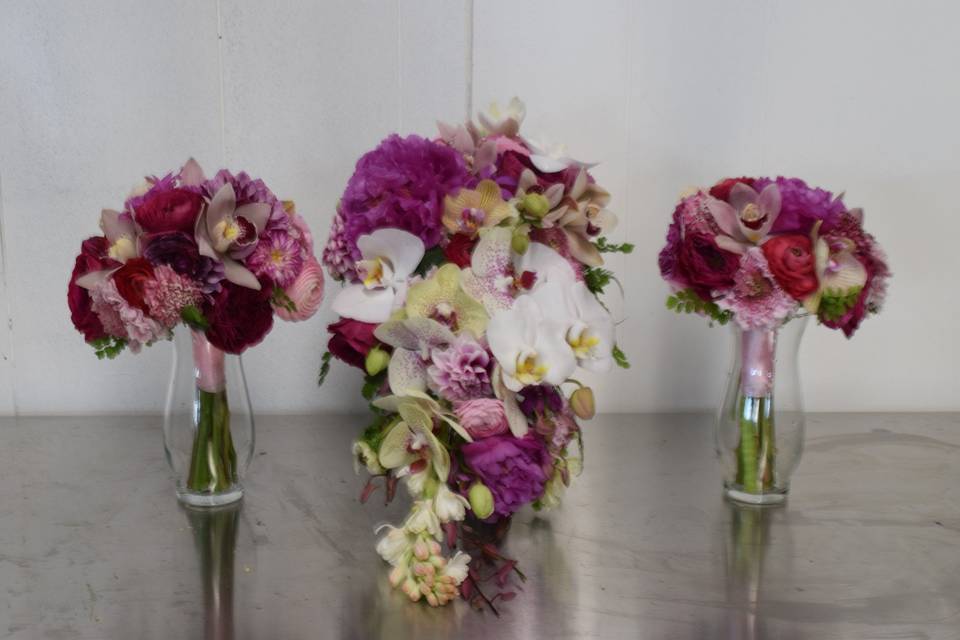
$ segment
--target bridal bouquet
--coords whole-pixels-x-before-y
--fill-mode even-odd
[[[799,179],[744,178],[727,179],[706,190],[699,190],[683,198],[674,211],[665,246],[658,257],[661,274],[674,290],[665,303],[672,311],[701,314],[723,325],[732,320],[738,329],[736,359],[718,423],[718,444],[727,472],[727,495],[742,502],[767,503],[781,502],[789,489],[789,476],[802,451],[803,419],[799,389],[781,385],[778,404],[774,408],[775,364],[789,375],[792,362],[777,357],[779,331],[791,320],[794,350],[798,347],[805,317],[816,317],[819,323],[852,336],[867,315],[878,313],[884,303],[890,272],[883,252],[872,236],[863,229],[863,210],[847,208],[841,197],[808,185]]]
[[[440,124],[437,139],[392,135],[360,159],[338,206],[322,259],[330,274],[345,285],[332,304],[340,319],[329,327],[331,335],[323,369],[328,369],[331,355],[365,372],[364,396],[371,404],[373,420],[354,445],[354,453],[371,475],[364,498],[382,481],[389,499],[402,479],[414,501],[408,517],[399,527],[388,526],[376,549],[393,568],[389,581],[412,599],[439,606],[462,594],[476,604],[513,596],[507,591],[488,599],[478,584],[492,576],[502,587],[517,564],[477,538],[484,527],[503,525],[522,506],[553,507],[580,466],[578,419],[594,415],[593,392],[572,378],[578,368],[606,372],[613,364],[628,365],[615,343],[613,319],[598,296],[614,276],[602,267],[604,252],[632,250],[631,244],[611,245],[605,238],[617,220],[606,208],[610,196],[587,171],[592,165],[572,159],[559,147],[549,147],[518,135],[525,107],[515,98],[504,112],[495,107],[479,115],[479,122],[456,126]]]
[[[136,353],[145,345],[172,338],[175,326],[183,322],[193,333],[193,350],[198,376],[198,424],[188,485],[191,490],[217,492],[235,480],[235,457],[229,433],[229,414],[224,388],[224,353],[237,354],[259,343],[272,328],[274,315],[290,321],[305,320],[316,312],[323,294],[323,272],[313,254],[313,239],[302,217],[296,213],[293,203],[280,201],[261,180],[223,170],[208,180],[192,158],[178,172],[150,178],[127,198],[121,210],[103,209],[100,220],[101,235],[84,240],[69,282],[68,301],[73,324],[100,357],[115,358],[125,347]]]

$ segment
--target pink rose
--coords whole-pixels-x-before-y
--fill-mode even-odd
[[[476,439],[486,438],[507,432],[509,427],[502,402],[498,399],[488,398],[477,399],[455,402],[454,410],[461,424],[472,437]]]
[[[313,316],[318,309],[323,299],[324,289],[324,277],[321,267],[315,257],[311,257],[294,281],[284,291],[296,307],[294,311],[281,307],[276,308],[277,315],[285,321],[303,321]]]

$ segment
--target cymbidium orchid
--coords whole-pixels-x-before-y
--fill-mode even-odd
[[[561,228],[567,236],[569,249],[574,258],[590,266],[599,266],[603,264],[603,259],[592,239],[600,235],[611,232],[617,224],[617,216],[605,208],[610,200],[610,193],[589,179],[586,170],[581,169],[569,191],[564,195],[560,203],[543,218],[544,228],[556,227]]]
[[[562,171],[572,166],[588,169],[597,164],[577,160],[569,156],[566,145],[550,143],[544,140],[537,140],[525,137],[524,141],[531,152],[530,160],[538,170],[544,173],[554,173]]]
[[[560,325],[565,341],[575,356],[578,364],[585,369],[595,372],[606,372],[613,366],[612,352],[614,345],[614,323],[609,313],[583,283],[571,280],[565,282],[558,280],[547,283],[533,292],[531,296],[543,310],[550,310],[551,321]]]
[[[494,169],[497,156],[498,147],[497,140],[489,138],[483,138],[473,125],[462,125],[452,126],[441,122],[437,122],[441,140],[462,154],[472,172],[476,175],[487,175]]]
[[[236,195],[232,185],[228,182],[217,191],[210,203],[197,218],[195,230],[195,238],[200,254],[221,262],[223,266],[225,278],[234,284],[256,290],[262,287],[254,274],[239,262],[253,252],[270,215],[271,205],[264,203],[249,203],[236,207]]]
[[[363,258],[356,267],[361,282],[346,286],[333,301],[333,310],[341,316],[363,322],[380,323],[387,320],[395,308],[401,305],[407,292],[408,281],[423,257],[425,248],[421,238],[400,229],[384,228],[358,238],[357,244]]]
[[[414,403],[401,403],[398,408],[401,419],[394,424],[385,435],[378,451],[379,464],[386,469],[398,469],[409,465],[418,460],[425,460],[431,465],[440,481],[446,481],[450,468],[450,457],[448,452],[433,433],[433,421],[430,415]]]
[[[391,395],[378,398],[372,402],[373,407],[392,413],[398,413],[401,407],[409,404],[422,410],[426,415],[434,417],[444,422],[466,441],[471,442],[472,438],[466,430],[457,421],[455,413],[424,392],[408,387],[403,395]]]
[[[489,317],[482,304],[465,292],[461,286],[461,271],[457,265],[449,263],[439,268],[431,277],[411,285],[407,293],[404,310],[408,318],[430,318],[446,326],[455,334],[468,331],[475,336],[482,336]]]
[[[803,301],[804,307],[812,314],[816,314],[824,297],[841,299],[861,290],[867,281],[868,275],[865,266],[855,255],[856,245],[851,240],[841,237],[826,237],[818,235],[821,225],[818,221],[814,226],[811,236],[814,248],[815,270],[819,286],[817,290]],[[850,213],[857,215],[859,210],[854,210]]]
[[[489,345],[500,366],[505,387],[516,392],[527,386],[545,383],[559,386],[576,369],[576,358],[565,338],[564,318],[552,318],[553,310],[544,310],[531,295],[521,295],[511,309],[499,312],[491,318],[487,331]]]
[[[447,196],[444,201],[443,224],[451,234],[463,234],[473,237],[481,227],[494,227],[506,218],[517,214],[515,209],[502,198],[499,186],[491,180],[482,180],[475,189],[462,189],[454,196]]]
[[[575,277],[572,267],[559,253],[542,243],[530,242],[522,255],[512,250],[513,231],[509,228],[497,227],[483,232],[471,258],[471,266],[462,272],[462,286],[467,293],[482,303],[487,312],[491,314],[511,308],[516,296],[554,279],[573,281]]]
[[[483,134],[489,136],[503,135],[509,137],[516,136],[525,117],[526,111],[525,105],[518,97],[513,97],[503,109],[497,102],[491,103],[487,109],[478,113],[478,120]]]
[[[730,189],[729,203],[710,196],[706,202],[710,212],[717,224],[724,233],[715,237],[716,244],[722,249],[743,255],[751,246],[762,244],[773,226],[781,210],[781,195],[777,184],[767,185],[759,194],[749,185],[739,182]]]
[[[138,237],[135,225],[129,213],[122,213],[108,209],[104,209],[101,214],[100,227],[109,243],[107,254],[111,259],[124,263],[129,259],[140,256]]]

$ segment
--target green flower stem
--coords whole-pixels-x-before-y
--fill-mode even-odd
[[[226,392],[208,392],[197,389],[198,417],[197,429],[193,445],[187,483],[188,489],[198,493],[218,493],[226,490],[237,481],[236,466],[236,454],[230,431],[230,415]]]
[[[774,486],[774,469],[776,448],[774,442],[774,425],[771,397],[749,397],[743,396],[738,403],[738,418],[740,425],[740,442],[737,448],[738,467],[736,481],[746,493],[760,494]]]

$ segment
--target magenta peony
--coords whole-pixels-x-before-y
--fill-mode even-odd
[[[474,439],[482,439],[508,432],[509,428],[502,401],[495,398],[479,398],[470,400],[454,402],[454,411],[460,423]]]
[[[361,257],[356,244],[358,238],[377,229],[391,227],[405,230],[419,237],[428,249],[438,245],[444,236],[441,221],[444,197],[466,185],[470,177],[463,156],[444,144],[413,135],[403,138],[392,134],[360,159],[341,199],[340,204],[322,260],[334,278],[356,279],[352,267]]]
[[[278,316],[287,321],[303,321],[313,316],[317,311],[323,299],[324,287],[324,278],[322,269],[317,260],[311,257],[295,280],[284,291],[295,306],[295,310],[291,310],[284,307],[277,307],[275,310]]]
[[[552,462],[543,439],[534,433],[529,433],[522,438],[506,435],[494,436],[463,445],[462,450],[465,463],[491,491],[494,497],[496,516],[508,517],[522,506],[539,498],[543,493]]]

